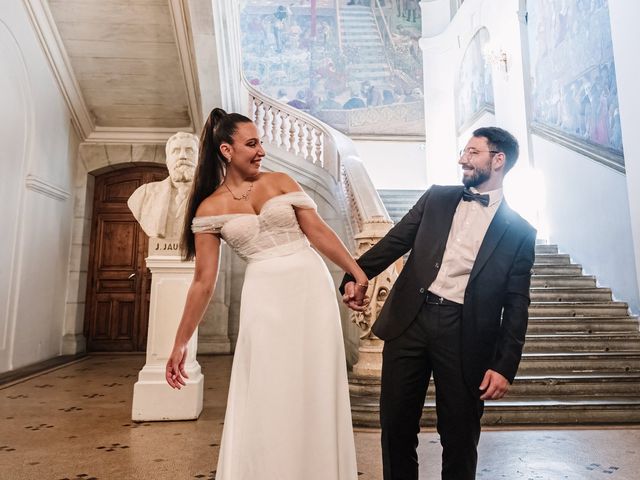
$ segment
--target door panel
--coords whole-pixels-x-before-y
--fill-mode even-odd
[[[150,289],[150,274],[145,264],[148,245],[148,239],[126,205],[129,196],[142,184],[167,178],[167,170],[163,167],[134,167],[105,174],[96,178],[90,251],[85,323],[88,351],[145,351],[146,347]]]

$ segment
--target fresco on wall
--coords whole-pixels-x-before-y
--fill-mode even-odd
[[[619,165],[624,165],[622,140],[608,6],[607,0],[537,0],[528,2],[528,29],[532,82],[532,125],[543,133],[555,134],[584,151],[595,153]]]
[[[264,94],[310,114],[348,135],[424,135],[424,120],[422,58],[418,43],[421,33],[421,18],[417,0],[327,0],[284,2],[269,0],[241,0],[242,68],[248,81]]]
[[[489,40],[489,34],[486,28],[481,28],[474,36],[470,42],[464,55],[460,67],[455,89],[456,107],[456,126],[459,133],[475,120],[483,112],[494,113],[494,99],[491,66],[486,63],[483,54]]]

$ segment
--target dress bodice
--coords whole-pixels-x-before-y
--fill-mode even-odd
[[[297,221],[294,208],[318,209],[315,203],[306,193],[296,191],[275,196],[266,201],[259,214],[249,213],[242,213],[195,217],[192,223],[192,230],[194,234],[201,233],[219,234],[232,249],[242,258],[248,261],[270,258],[294,253],[309,244]]]

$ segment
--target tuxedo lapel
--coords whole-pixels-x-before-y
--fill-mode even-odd
[[[469,279],[469,285],[484,266],[497,246],[500,240],[510,225],[509,215],[510,209],[504,200],[503,200],[496,213],[486,233],[473,266]]]

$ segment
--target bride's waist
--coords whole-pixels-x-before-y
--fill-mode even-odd
[[[250,263],[291,255],[311,247],[305,236],[294,241],[260,250],[250,254],[246,255],[246,260]]]

